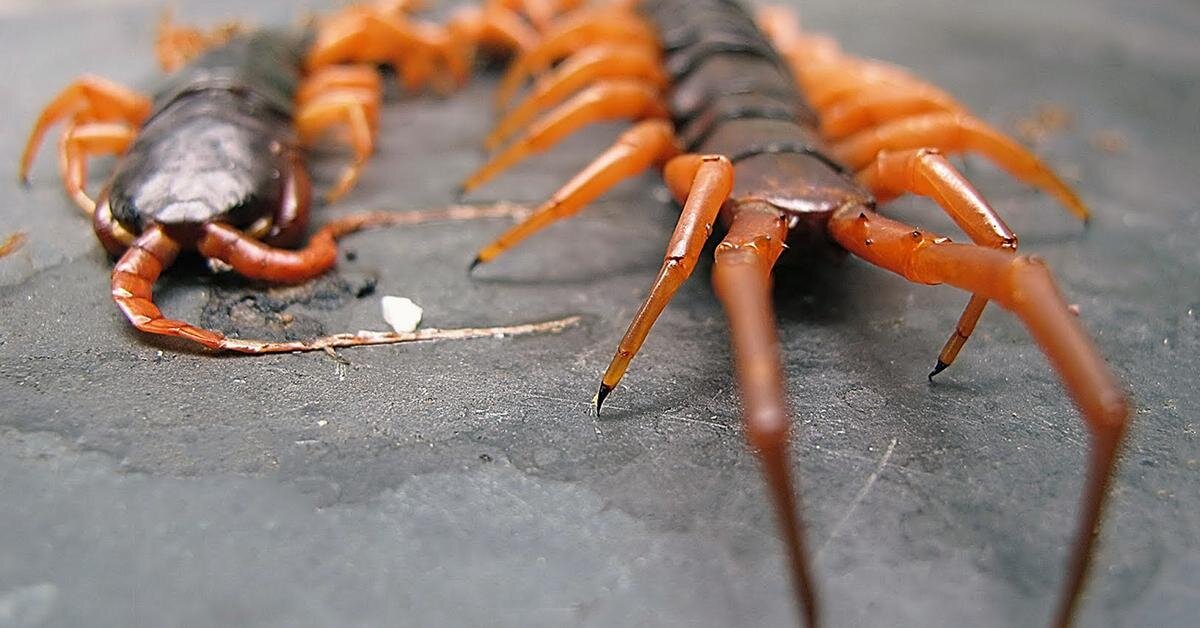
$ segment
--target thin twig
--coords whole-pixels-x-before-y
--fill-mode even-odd
[[[445,222],[462,222],[475,220],[507,218],[520,221],[531,213],[530,207],[502,202],[497,204],[476,206],[468,205],[455,205],[438,209],[403,211],[398,212],[381,210],[359,212],[330,221],[321,227],[321,231],[329,232],[335,239],[366,229]]]
[[[505,326],[476,328],[440,329],[431,328],[405,333],[361,331],[355,334],[345,333],[305,341],[275,342],[247,339],[226,338],[219,349],[249,354],[258,354],[323,351],[340,348],[449,340],[463,340],[483,338],[559,333],[580,321],[580,315],[543,322]]]

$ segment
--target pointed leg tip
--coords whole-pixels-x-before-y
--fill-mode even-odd
[[[929,382],[933,382],[934,377],[941,373],[949,367],[949,364],[946,363],[939,359],[936,364],[932,371],[929,373],[928,378]]]
[[[468,186],[464,183],[465,184],[461,184],[456,188],[454,193],[456,202],[460,203],[465,201],[466,197],[469,192]]]
[[[481,256],[476,256],[470,264],[467,270],[468,274],[472,274],[478,266],[482,264],[483,260]]]
[[[28,190],[31,188],[31,183],[30,178],[26,175],[23,174],[18,176],[18,181],[20,185],[23,189]]]
[[[595,412],[597,417],[599,416],[604,402],[608,395],[612,392],[613,388],[607,385],[602,383],[599,388],[598,392],[595,399]]]

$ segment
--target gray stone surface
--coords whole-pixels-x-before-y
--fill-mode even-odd
[[[378,278],[378,293],[412,296],[435,326],[510,323],[580,313],[586,322],[563,335],[349,351],[344,366],[326,356],[214,357],[134,334],[106,297],[108,264],[84,220],[62,194],[52,158],[42,157],[29,192],[0,176],[0,235],[25,229],[29,243],[0,264],[0,626],[788,625],[794,617],[771,513],[739,424],[724,323],[702,268],[663,317],[602,421],[587,413],[597,379],[658,264],[674,215],[652,175],[629,184],[470,279],[462,271],[472,251],[504,226],[496,222],[368,233],[347,241],[358,257],[338,270],[351,283]],[[1022,246],[1047,258],[1138,406],[1080,624],[1088,626],[1188,626],[1200,606],[1200,477],[1195,378],[1200,322],[1196,149],[1200,126],[1200,11],[1191,0],[969,3],[935,0],[853,3],[803,2],[808,25],[837,35],[850,50],[912,66],[1006,129],[1044,102],[1058,102],[1075,114],[1075,124],[1037,147],[1075,181],[1098,217],[1086,233],[1049,200],[1006,179],[979,159],[967,162],[972,176],[1023,237]],[[1087,435],[1026,331],[1003,311],[990,311],[960,363],[931,386],[924,377],[965,299],[950,289],[918,288],[854,260],[829,257],[820,268],[794,261],[779,270],[777,301],[795,428],[794,453],[829,626],[1041,625],[1053,607],[1078,496]],[[149,50],[158,1],[5,2],[0,10],[0,63],[4,78],[0,149],[12,165],[36,110],[73,77],[86,71],[143,86],[155,75]],[[379,152],[355,193],[317,220],[362,208],[411,209],[445,204],[456,181],[481,160],[475,144],[488,126],[491,79],[447,99],[395,99],[384,111]],[[475,199],[540,200],[619,130],[607,125],[581,135],[492,184]],[[199,321],[207,303],[259,289],[183,266],[161,283],[159,302],[172,314]],[[377,298],[347,299],[335,308],[297,307],[292,313],[327,332],[379,327]],[[246,3],[180,1],[185,18],[203,21],[233,12],[280,24],[299,12],[285,1]],[[900,202],[896,215],[947,231],[952,227],[926,203]],[[1093,147],[1094,134],[1112,130],[1125,139],[1117,155]],[[326,182],[339,162],[318,158]]]

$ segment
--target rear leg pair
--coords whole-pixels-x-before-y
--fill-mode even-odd
[[[273,343],[248,339],[229,338],[220,332],[166,317],[153,301],[153,288],[162,271],[170,266],[183,249],[179,241],[155,224],[138,236],[124,252],[114,267],[111,282],[111,294],[122,313],[139,331],[189,340],[212,350],[258,354],[429,340],[481,337],[497,334],[518,334],[557,330],[574,320],[476,332],[469,330],[431,330],[418,334],[345,335],[296,343]],[[461,221],[524,216],[524,208],[506,205],[492,207],[451,208],[447,210],[356,214],[327,224],[317,231],[304,248],[297,250],[280,249],[252,238],[240,231],[222,223],[206,223],[195,246],[201,255],[226,262],[238,273],[249,278],[275,282],[297,283],[316,277],[331,268],[337,260],[337,239],[365,229],[443,221]],[[289,183],[288,202],[292,207],[280,210],[278,216],[293,215],[298,223],[306,221],[307,201],[303,196],[307,181],[294,177]],[[105,212],[96,211],[98,234],[107,227],[100,224]]]
[[[135,327],[144,332],[183,338],[215,350],[228,349],[226,338],[218,332],[199,328],[183,321],[166,318],[152,300],[153,287],[159,276],[189,244],[205,257],[225,262],[237,273],[248,278],[267,281],[297,283],[323,274],[336,263],[337,249],[334,234],[325,229],[317,232],[302,249],[295,250],[279,248],[280,244],[291,244],[301,236],[308,222],[310,203],[310,184],[301,159],[295,155],[283,175],[286,179],[281,204],[272,219],[250,226],[250,233],[221,222],[203,223],[195,239],[182,240],[158,224],[152,224],[135,238],[114,220],[107,199],[103,196],[93,219],[93,226],[100,240],[111,253],[120,255],[111,275],[111,295],[119,309]]]

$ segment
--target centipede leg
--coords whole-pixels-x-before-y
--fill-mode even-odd
[[[155,43],[155,54],[161,69],[168,73],[174,72],[208,49],[227,42],[235,35],[244,30],[242,25],[236,21],[227,21],[207,31],[194,27],[177,25],[174,21],[172,11],[168,9],[162,12],[159,22]]]
[[[383,88],[379,73],[374,67],[365,64],[348,65],[344,64],[324,67],[307,76],[297,91],[296,100],[297,104],[302,106],[332,91],[341,90],[362,90],[366,94],[371,94],[375,97],[367,101],[376,103],[380,100]]]
[[[1084,586],[1119,445],[1126,429],[1130,406],[1117,381],[1067,305],[1042,260],[1001,250],[955,243],[871,212],[845,209],[835,213],[829,224],[830,233],[841,246],[871,263],[901,275],[913,282],[928,284],[945,283],[995,301],[1021,318],[1055,369],[1091,431],[1092,445],[1079,521],[1054,625],[1068,626]]]
[[[689,154],[676,157],[667,164],[664,178],[677,197],[683,199],[683,210],[667,248],[663,265],[652,286],[649,294],[625,333],[602,379],[596,401],[596,412],[599,413],[605,398],[619,383],[630,363],[641,347],[655,322],[680,287],[692,274],[719,211],[733,188],[733,166],[726,157],[713,155],[702,156]]]
[[[461,187],[461,193],[469,192],[530,155],[550,149],[560,141],[585,125],[598,121],[624,119],[644,120],[648,118],[665,119],[669,114],[657,89],[652,85],[639,81],[622,80],[601,82],[580,93],[536,122],[534,126],[465,180]]]
[[[968,151],[983,154],[1018,179],[1054,196],[1077,217],[1086,221],[1089,215],[1087,208],[1072,189],[1067,185],[1045,164],[1029,151],[1006,136],[973,117],[959,114],[935,113],[894,121],[879,127],[861,132],[834,145],[833,152],[835,157],[852,168],[859,169],[870,163],[881,150],[900,150],[925,147],[936,148],[948,154]]]
[[[497,108],[504,108],[527,78],[541,72],[556,62],[588,46],[605,43],[657,48],[659,44],[655,33],[644,23],[643,19],[627,10],[616,7],[601,7],[571,14],[564,17],[542,36],[535,47],[519,55],[512,63],[502,78],[496,94]]]
[[[112,298],[124,315],[137,329],[149,333],[183,338],[200,344],[211,349],[221,349],[225,338],[221,333],[196,327],[186,322],[165,318],[152,299],[153,285],[163,270],[173,262],[180,250],[179,245],[163,233],[160,227],[155,226],[149,229],[136,239],[114,266],[111,282]]]
[[[810,97],[813,106],[819,110],[825,110],[843,101],[854,98],[864,88],[899,92],[914,89],[937,89],[900,67],[843,55],[823,59],[816,63],[810,63],[798,71],[805,90],[811,89]]]
[[[881,153],[872,165],[859,173],[858,179],[874,193],[880,204],[885,203],[901,193],[912,193],[928,197],[934,200],[976,244],[1013,251],[1017,250],[1017,237],[968,181],[936,150],[916,149],[907,151]],[[973,294],[960,318],[953,333],[940,353],[930,378],[949,367],[967,342],[987,304],[987,299]]]
[[[801,82],[812,106],[819,113],[821,133],[825,138],[835,141],[845,139],[870,128],[901,119],[935,113],[966,114],[966,109],[947,93],[929,84],[898,73],[881,71],[877,68],[863,68],[855,60],[829,61],[815,68],[793,60],[805,69],[796,71],[804,77]]]
[[[668,80],[657,51],[636,47],[599,45],[586,48],[571,56],[549,74],[540,78],[525,98],[511,109],[497,124],[494,130],[485,140],[485,148],[492,151],[517,131],[536,117],[540,111],[558,104],[568,97],[600,80],[629,79],[643,81],[661,90],[666,88]]]
[[[817,626],[819,615],[811,570],[789,466],[788,443],[790,424],[786,405],[781,364],[770,293],[770,271],[782,250],[787,231],[785,218],[774,208],[750,204],[735,209],[728,234],[717,247],[713,272],[713,285],[729,319],[736,369],[748,439],[762,463],[789,557],[792,582],[806,625]]]
[[[426,0],[376,0],[372,5],[373,10],[382,14],[401,15],[410,14],[421,10],[427,8],[427,4]]]
[[[348,142],[353,152],[353,160],[327,195],[327,199],[332,202],[353,188],[359,177],[362,169],[374,150],[374,136],[379,103],[379,92],[359,88],[355,89],[338,87],[314,96],[300,108],[296,116],[296,127],[303,142],[310,145],[327,129],[340,126],[348,131]]]
[[[94,76],[84,76],[71,83],[41,112],[27,141],[20,160],[19,177],[23,184],[28,182],[28,173],[44,135],[54,124],[69,118],[77,123],[121,121],[138,127],[151,112],[151,100],[109,80]]]
[[[449,38],[439,29],[412,21],[401,15],[391,15],[360,7],[350,7],[320,25],[306,61],[307,68],[312,71],[347,61],[368,61],[376,63],[391,63],[396,66],[403,89],[414,91],[426,84],[436,73],[436,60],[440,54],[459,73],[457,55],[451,54]]]
[[[451,49],[455,51],[460,59],[459,66],[469,68],[473,62],[476,48],[482,46],[517,54],[535,47],[539,35],[511,9],[493,1],[480,6],[467,5],[458,9],[447,23],[446,32],[449,38]],[[459,84],[465,83],[467,75],[455,76]]]
[[[965,108],[939,90],[914,86],[907,89],[865,89],[825,108],[821,113],[821,131],[824,137],[834,141],[846,138],[866,129],[900,119],[931,113],[965,113]]]
[[[509,3],[512,9],[519,8],[528,19],[539,31],[543,31],[550,27],[559,12],[559,7],[555,6],[557,4],[550,0],[518,0]]]
[[[60,153],[60,164],[66,190],[80,208],[90,215],[95,211],[96,203],[84,190],[87,178],[87,162],[90,156],[109,154],[114,155],[124,153],[136,137],[136,129],[127,123],[92,123],[70,126],[64,135]]]
[[[641,123],[627,131],[609,148],[561,188],[545,203],[524,220],[512,227],[481,250],[471,264],[471,268],[490,261],[534,233],[558,220],[574,214],[587,204],[627,178],[643,172],[657,161],[675,156],[679,151],[670,125],[664,121],[653,120]]]

